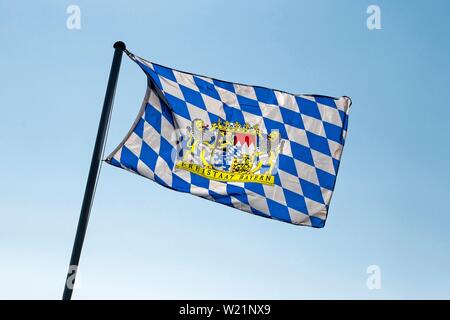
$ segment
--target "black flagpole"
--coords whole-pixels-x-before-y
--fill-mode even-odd
[[[122,55],[126,48],[124,42],[118,41],[113,46],[115,49],[104,101],[92,158],[88,177],[83,200],[77,229],[71,257],[70,261],[69,270],[66,278],[66,282],[64,287],[63,300],[70,300],[73,292],[73,287],[74,283],[84,240],[87,228],[90,212],[92,205],[103,151],[105,143],[107,130],[112,109],[116,86],[121,63]]]

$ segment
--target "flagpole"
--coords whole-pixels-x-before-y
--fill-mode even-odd
[[[63,296],[62,300],[70,300],[73,292],[73,288],[83,244],[87,228],[90,213],[93,201],[102,155],[104,148],[108,126],[112,109],[116,86],[118,78],[121,63],[122,55],[126,48],[124,42],[118,41],[113,46],[115,49],[104,101],[91,162],[83,200],[78,224],[68,271],[64,288]]]

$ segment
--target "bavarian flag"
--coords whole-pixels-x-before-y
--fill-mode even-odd
[[[335,98],[321,95],[293,94],[279,90],[224,81],[196,74],[180,71],[150,62],[127,51],[128,56],[140,66],[147,76],[147,88],[142,106],[134,123],[123,141],[106,159],[108,163],[148,178],[167,188],[196,195],[253,214],[294,224],[322,228],[325,224],[346,137],[349,109],[352,101],[347,97]]]

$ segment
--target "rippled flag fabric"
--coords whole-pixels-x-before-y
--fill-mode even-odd
[[[346,137],[349,111],[351,101],[349,97],[334,98],[320,95],[292,94],[278,90],[229,82],[177,70],[153,63],[127,52],[128,56],[140,66],[147,76],[147,88],[142,106],[134,123],[123,141],[106,159],[108,163],[148,178],[165,187],[199,196],[253,214],[294,224],[322,228],[325,224]]]

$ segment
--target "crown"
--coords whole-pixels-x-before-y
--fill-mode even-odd
[[[259,135],[261,132],[258,125],[256,125],[250,126],[247,122],[243,125],[237,122],[221,121],[220,118],[217,122],[212,124],[211,126],[213,129],[217,129],[221,131],[245,133]]]

